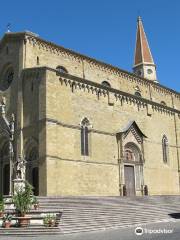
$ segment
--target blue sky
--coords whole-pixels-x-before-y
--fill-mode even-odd
[[[20,0],[16,1],[10,0],[1,2],[0,29],[0,35],[2,36],[6,30],[7,23],[11,23],[11,32],[28,30],[39,34],[41,38],[52,41],[67,48],[69,48],[81,53],[116,66],[128,71],[132,71],[134,55],[136,24],[137,15],[141,15],[154,60],[157,66],[157,75],[160,83],[179,92],[180,90],[180,76],[179,72],[180,68],[180,0],[153,0],[149,1],[143,0],[55,0],[48,1],[36,0],[25,1]]]

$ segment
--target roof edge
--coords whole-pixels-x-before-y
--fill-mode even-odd
[[[160,87],[175,94],[180,96],[180,93],[172,89],[160,84],[147,79],[142,77],[140,77],[133,73],[122,69],[116,66],[114,66],[108,63],[106,63],[100,60],[98,60],[92,57],[87,56],[70,49],[64,47],[56,44],[50,41],[45,40],[39,37],[38,35],[28,31],[23,31],[25,32],[7,33],[3,36],[3,37],[0,42],[0,47],[2,43],[2,42],[6,40],[7,37],[15,37],[24,38],[27,36],[34,38],[35,38],[39,41],[49,45],[51,45],[62,50],[70,53],[73,55],[75,55],[83,59],[88,59],[86,60],[92,61],[96,63],[111,69],[118,72],[126,74],[132,77],[145,82],[152,85],[159,87]]]

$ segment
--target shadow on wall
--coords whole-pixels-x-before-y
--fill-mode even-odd
[[[180,213],[178,212],[179,213],[174,213],[168,214],[169,216],[175,219],[180,219]]]

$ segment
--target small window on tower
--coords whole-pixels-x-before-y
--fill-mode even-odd
[[[142,71],[140,70],[138,70],[134,73],[138,76],[142,76]]]
[[[152,74],[153,73],[152,69],[148,69],[147,72],[148,74]]]

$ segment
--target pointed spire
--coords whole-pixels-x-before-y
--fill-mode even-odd
[[[136,42],[135,57],[134,66],[141,64],[146,63],[154,64],[153,58],[150,50],[146,35],[144,31],[144,30],[141,18],[139,15],[137,22],[137,29]]]
[[[135,73],[145,78],[156,81],[156,68],[150,49],[145,32],[143,26],[142,20],[140,16],[139,16],[137,20],[137,27],[136,40],[135,55],[134,62],[134,66],[133,68]]]

